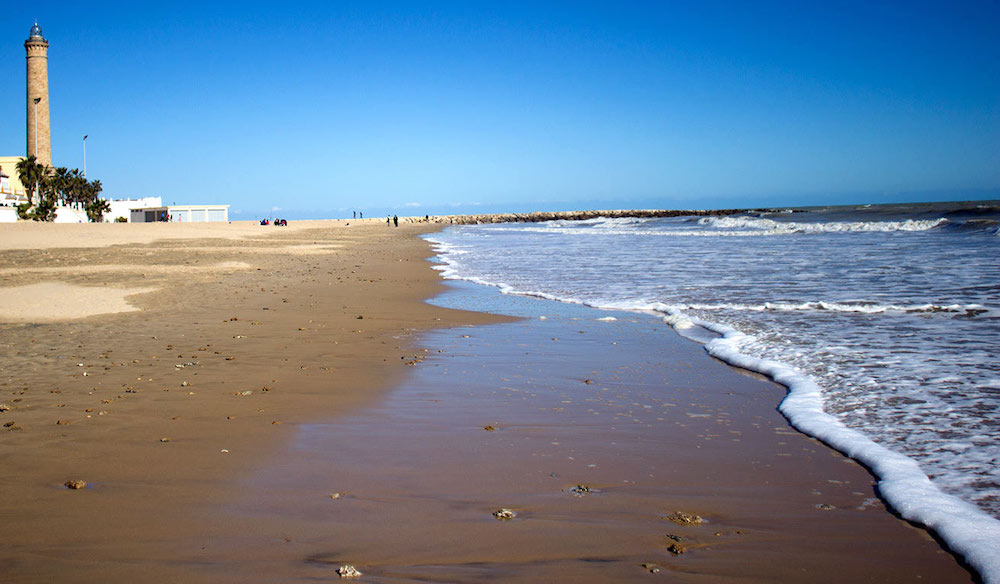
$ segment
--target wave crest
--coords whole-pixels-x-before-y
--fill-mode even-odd
[[[771,219],[740,216],[736,217],[706,217],[698,220],[699,225],[726,230],[738,229],[762,231],[774,234],[811,233],[891,232],[902,231],[908,232],[926,231],[948,223],[948,219],[942,218],[930,220],[922,220],[908,219],[900,221],[854,222],[826,222],[812,223],[776,221]]]

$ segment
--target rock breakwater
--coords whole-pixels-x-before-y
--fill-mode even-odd
[[[559,220],[567,220],[574,221],[601,218],[655,218],[693,216],[722,216],[756,212],[760,213],[774,211],[770,209],[732,209],[710,210],[677,210],[649,209],[647,210],[595,210],[548,212],[482,214],[464,215],[451,215],[404,218],[409,222],[425,222],[455,224],[477,224],[522,222],[529,223]]]

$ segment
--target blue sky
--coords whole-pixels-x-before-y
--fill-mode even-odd
[[[986,2],[682,2],[314,2],[134,3],[90,1],[6,6],[0,28],[0,70],[11,91],[3,92],[0,155],[24,153],[24,40],[36,17],[50,43],[49,72],[54,164],[82,168],[82,136],[87,133],[87,169],[111,197],[161,195],[166,203],[228,203],[233,217],[346,217],[355,208],[374,215],[638,207],[695,208],[1000,198],[1000,2]]]

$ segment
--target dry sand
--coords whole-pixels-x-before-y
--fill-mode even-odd
[[[555,505],[544,495],[553,466],[528,434],[517,440],[498,410],[471,420],[471,413],[491,409],[491,401],[472,401],[445,416],[430,416],[430,438],[399,417],[431,402],[444,385],[433,381],[399,410],[378,409],[388,393],[440,348],[418,346],[416,335],[429,329],[499,322],[490,315],[437,308],[422,302],[442,289],[425,260],[429,247],[413,236],[426,227],[408,223],[391,230],[378,220],[342,222],[293,222],[287,229],[244,223],[220,225],[41,225],[22,223],[1,227],[0,398],[0,582],[228,582],[333,581],[338,561],[358,561],[366,581],[607,580],[609,565],[618,580],[664,578],[668,581],[842,581],[841,574],[872,574],[872,581],[970,581],[970,576],[925,534],[878,509],[864,513],[817,512],[809,490],[821,483],[833,502],[844,506],[872,486],[865,472],[788,429],[772,411],[781,394],[694,353],[710,366],[697,372],[699,383],[718,394],[699,396],[708,409],[726,407],[766,465],[728,475],[751,455],[739,448],[715,448],[710,459],[684,456],[662,460],[663,442],[642,441],[612,469],[632,463],[677,465],[684,487],[678,504],[714,519],[730,539],[747,525],[747,536],[691,554],[683,566],[653,574],[638,566],[639,558],[670,566],[663,536],[676,530],[646,508],[663,498],[653,487],[622,498],[592,498],[617,522],[558,521],[576,510],[560,484]],[[521,520],[503,525],[464,498],[469,480],[491,501],[522,501]],[[465,367],[482,353],[490,376],[463,370],[457,377],[499,392],[485,379],[524,360],[481,347],[463,356]],[[299,442],[315,423],[337,426],[336,443],[319,447],[345,453],[336,470]],[[579,350],[537,361],[543,369],[570,368],[569,355],[583,354],[598,380],[619,366],[602,353]],[[609,436],[590,434],[582,417],[565,426],[578,451],[602,453]],[[682,429],[662,436],[688,453],[702,437]],[[766,441],[749,438],[761,412],[770,412]],[[784,513],[773,503],[785,499],[803,504],[803,512]],[[87,488],[72,491],[63,485],[72,478],[87,481]],[[561,462],[557,472],[575,481],[573,466]],[[318,506],[335,501],[349,503],[338,511]],[[551,425],[556,407],[536,422]],[[343,502],[328,494],[346,486]]]
[[[115,245],[144,245],[156,241],[171,241],[203,238],[239,240],[243,238],[260,236],[262,232],[273,226],[261,226],[255,221],[241,221],[225,223],[128,223],[63,224],[59,223],[41,224],[32,222],[21,221],[4,225],[0,232],[0,250],[18,249],[97,248]],[[284,236],[313,228],[325,222],[309,221],[299,221],[282,228]]]

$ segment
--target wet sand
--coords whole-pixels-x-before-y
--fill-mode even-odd
[[[789,428],[775,409],[785,390],[721,365],[655,321],[620,313],[615,324],[594,320],[592,311],[519,299],[495,299],[494,311],[533,317],[518,321],[424,304],[443,289],[424,260],[429,248],[414,237],[421,225],[350,222],[253,229],[155,241],[130,233],[121,244],[96,248],[32,234],[33,242],[57,240],[57,246],[13,251],[5,238],[1,271],[7,299],[37,284],[153,290],[123,298],[139,310],[56,320],[0,318],[0,403],[10,408],[0,414],[0,492],[0,581],[21,582],[229,582],[334,581],[339,564],[356,564],[364,581],[518,581],[843,582],[965,582],[972,578],[924,532],[892,517],[874,497],[873,482],[864,469]],[[675,512],[701,516],[704,523],[678,526],[667,518]],[[516,518],[500,522],[490,514],[501,507],[515,510]],[[62,485],[76,477],[90,484],[77,492]]]
[[[269,539],[286,538],[291,554],[271,557],[259,570],[318,578],[349,562],[374,581],[389,582],[554,582],[662,581],[679,582],[968,582],[972,578],[923,531],[891,516],[876,498],[872,477],[855,463],[790,429],[774,408],[785,389],[711,361],[700,346],[681,339],[658,320],[628,313],[612,313],[530,299],[502,297],[487,289],[463,285],[454,295],[458,306],[477,305],[530,318],[517,322],[422,334],[422,343],[436,348],[399,387],[378,404],[357,413],[303,426],[287,455],[266,463],[244,483],[256,487],[227,508],[230,515],[281,527]],[[676,524],[670,517],[678,513],[703,518],[700,524]],[[515,518],[500,522],[491,514],[500,509],[514,510]],[[611,323],[597,320],[611,315],[620,319]]]

